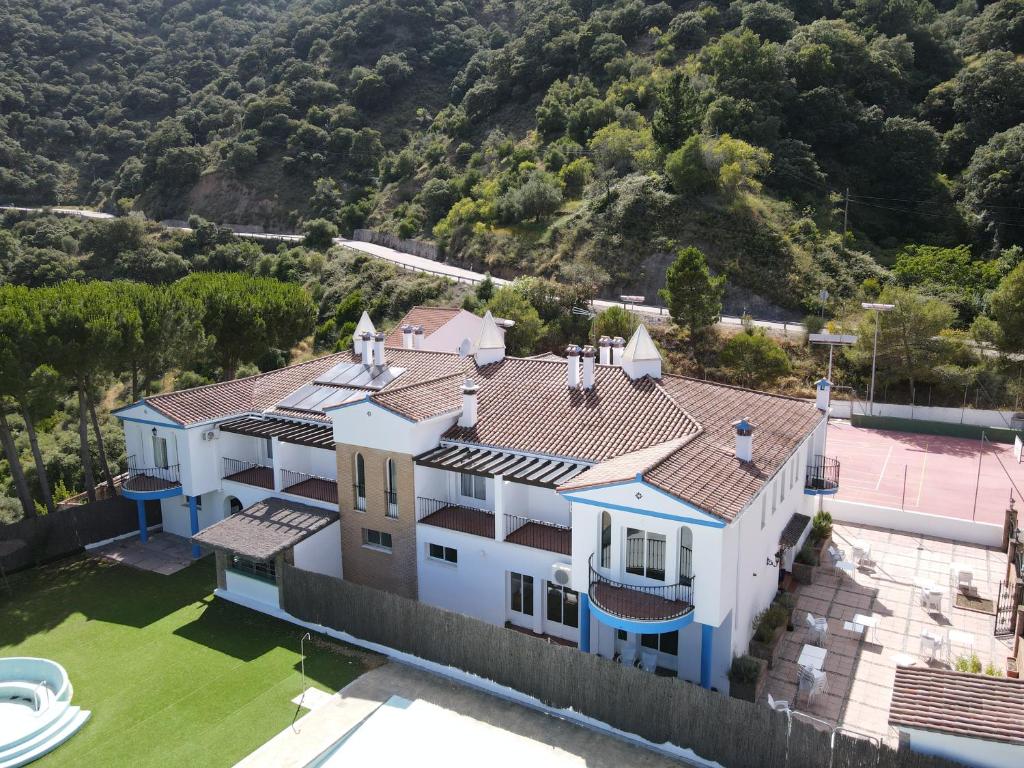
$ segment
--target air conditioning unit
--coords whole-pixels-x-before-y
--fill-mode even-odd
[[[552,567],[551,578],[552,582],[560,586],[570,586],[572,570],[570,565],[566,564],[554,564]]]
[[[216,430],[209,430],[202,433],[202,441],[211,441],[216,439],[217,435]]]

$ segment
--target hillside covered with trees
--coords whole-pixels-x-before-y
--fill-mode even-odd
[[[962,246],[980,281],[965,291],[984,306],[993,287],[1015,264],[1005,251],[1024,239],[1024,0],[987,3],[914,0],[816,0],[705,2],[546,0],[494,1],[370,0],[110,0],[8,0],[0,26],[0,203],[87,203],[109,211],[141,210],[154,219],[200,214],[214,221],[284,227],[322,216],[346,232],[361,225],[440,243],[446,258],[504,274],[556,275],[567,263],[588,261],[608,272],[605,293],[628,290],[654,297],[678,248],[696,246],[706,254],[713,273],[726,276],[726,307],[814,312],[823,287],[835,298],[854,297],[864,280],[890,281],[885,268],[916,257],[915,275],[938,271],[928,255]]]

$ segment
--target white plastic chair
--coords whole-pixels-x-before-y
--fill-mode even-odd
[[[823,645],[828,633],[828,626],[827,619],[822,617],[814,617],[811,613],[807,613],[805,620],[809,630],[809,639],[811,643],[819,646]]]
[[[637,646],[631,643],[625,646],[622,651],[619,658],[620,663],[624,666],[635,666],[637,659]]]
[[[838,562],[845,559],[845,555],[843,551],[837,548],[833,545],[830,545],[828,549],[828,553],[834,565]]]
[[[937,659],[943,652],[946,640],[942,633],[926,628],[921,631],[921,656],[927,656],[928,659]]]
[[[936,589],[936,590],[923,591],[923,599],[924,605],[927,611],[937,613],[942,613],[942,592]]]
[[[654,673],[657,668],[657,652],[653,650],[645,650],[641,652],[641,667],[644,671]]]
[[[815,695],[826,693],[828,689],[827,680],[827,676],[825,672],[806,667],[799,668],[798,685],[798,693],[806,691],[808,706]]]
[[[775,700],[770,693],[767,695],[768,706],[775,711],[787,713],[791,711],[790,705],[787,700]]]
[[[972,589],[973,575],[970,571],[959,571],[957,575],[957,588],[964,593],[970,593]]]

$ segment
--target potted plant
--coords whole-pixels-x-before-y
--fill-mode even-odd
[[[831,542],[831,538],[833,527],[833,521],[832,516],[823,510],[817,513],[812,520],[811,527],[811,532],[808,538],[814,542],[814,546],[817,551],[817,564],[821,563],[825,556],[827,548]]]
[[[789,612],[785,607],[776,602],[757,614],[752,622],[754,631],[749,647],[750,655],[764,660],[769,668],[773,668],[780,644],[781,638],[788,620]]]
[[[756,702],[762,690],[766,676],[767,665],[764,660],[747,655],[734,657],[728,675],[730,683],[730,696],[752,702]]]
[[[813,577],[814,569],[820,562],[818,549],[811,541],[809,537],[795,557],[792,572],[793,577],[798,583],[809,584],[813,583]]]
[[[790,632],[794,631],[795,626],[794,621],[796,605],[796,599],[795,594],[782,590],[776,599],[776,603],[787,611],[786,631]]]

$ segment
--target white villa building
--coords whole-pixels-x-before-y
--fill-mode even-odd
[[[241,380],[151,397],[121,410],[132,467],[123,494],[140,500],[162,498],[164,528],[218,553],[218,594],[256,606],[279,607],[277,577],[281,562],[365,584],[614,658],[619,656],[725,692],[731,657],[747,652],[753,617],[771,602],[805,535],[818,495],[837,490],[838,466],[823,459],[829,384],[820,381],[817,404],[663,373],[660,354],[642,325],[629,341],[602,338],[598,348],[569,346],[565,357],[515,358],[506,356],[503,331],[489,314],[476,322],[460,316],[434,344],[409,321],[388,339],[364,316],[354,336],[354,349]]]

